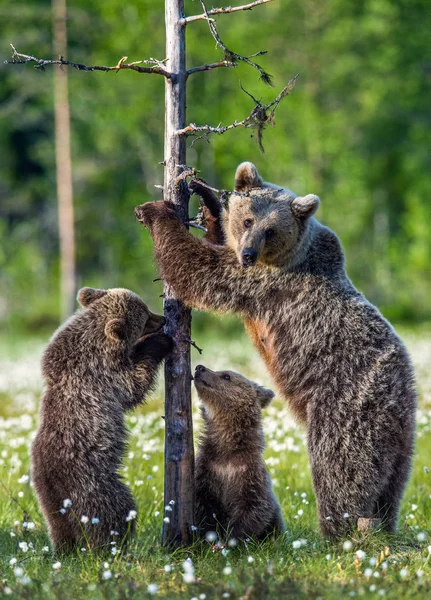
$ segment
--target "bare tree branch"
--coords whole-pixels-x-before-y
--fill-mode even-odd
[[[213,69],[221,67],[235,67],[238,65],[234,62],[229,61],[223,60],[225,61],[221,61],[213,63],[207,64],[192,68],[187,71],[187,76],[196,72],[204,71]]]
[[[207,20],[208,15],[210,17],[214,15],[224,14],[228,14],[241,11],[251,10],[255,7],[269,2],[273,0],[257,0],[248,4],[236,7],[228,7],[214,8],[210,10],[205,14],[198,15],[192,16],[185,18],[183,22],[188,23],[200,20]]]
[[[90,66],[65,60],[62,56],[57,60],[40,59],[30,55],[19,53],[11,43],[12,53],[12,60],[3,62],[6,64],[24,64],[33,62],[37,64],[33,67],[43,71],[47,65],[54,65],[69,66],[81,71],[117,71],[127,69],[136,71],[142,73],[162,75],[167,78],[171,78],[171,73],[165,69],[165,61],[161,61],[153,59],[137,61],[130,63],[125,63],[127,56],[121,58],[116,66]],[[141,66],[143,64],[152,65],[147,67]]]
[[[264,152],[262,141],[263,131],[268,124],[274,125],[274,120],[275,112],[282,99],[290,94],[294,87],[298,75],[295,75],[272,102],[265,105],[255,98],[248,92],[242,88],[245,93],[252,98],[255,104],[250,114],[242,121],[238,121],[226,126],[219,125],[215,127],[207,124],[200,126],[193,123],[182,129],[177,131],[177,135],[192,136],[197,136],[191,145],[200,139],[207,139],[212,134],[217,134],[221,135],[230,130],[240,127],[255,129],[257,133],[257,141],[261,152]]]
[[[228,49],[219,36],[214,20],[210,18],[209,13],[212,12],[207,10],[204,0],[199,0],[204,11],[204,18],[207,22],[212,36],[216,42],[216,45],[222,49],[224,54],[224,60],[235,64],[239,62],[245,62],[260,72],[260,78],[265,83],[269,85],[273,85],[272,80],[272,76],[264,70],[261,66],[254,62],[248,57],[240,55]],[[267,53],[265,51],[261,51],[252,56],[255,56]]]

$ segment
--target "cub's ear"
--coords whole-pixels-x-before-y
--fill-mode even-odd
[[[124,319],[114,318],[107,322],[105,326],[105,333],[108,338],[113,341],[120,342],[126,340],[126,324]]]
[[[86,307],[96,300],[100,299],[107,294],[106,290],[90,288],[88,287],[84,287],[79,290],[77,297],[78,302],[82,307]]]
[[[270,403],[274,397],[275,396],[274,392],[262,386],[258,386],[257,389],[257,397],[260,403],[262,408],[266,408]]]
[[[253,163],[249,162],[242,162],[238,167],[235,174],[235,191],[239,192],[243,192],[249,189],[263,186],[263,181]]]
[[[302,197],[300,196],[295,198],[292,202],[292,210],[295,215],[299,218],[303,218],[303,219],[311,217],[317,210],[320,204],[320,200],[319,197],[313,194],[309,194]]]

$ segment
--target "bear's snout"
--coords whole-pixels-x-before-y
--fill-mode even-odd
[[[258,255],[257,251],[251,248],[245,248],[242,252],[241,254],[242,258],[242,265],[243,267],[247,267],[252,265],[256,262]]]

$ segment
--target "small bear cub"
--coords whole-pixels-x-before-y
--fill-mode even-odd
[[[265,447],[261,411],[270,403],[274,396],[273,392],[232,371],[213,371],[199,364],[195,369],[194,383],[200,399],[204,424],[204,430],[196,458],[196,522],[202,534],[212,531],[239,540],[249,537],[257,540],[285,530],[280,507],[273,492],[270,478],[262,455]]]
[[[113,540],[120,544],[125,534],[133,532],[136,503],[128,487],[122,482],[118,472],[126,449],[127,433],[124,417],[125,412],[141,403],[154,384],[158,367],[173,347],[172,339],[159,330],[165,325],[165,317],[151,312],[143,301],[133,292],[123,289],[101,290],[83,287],[77,295],[81,308],[55,332],[43,356],[42,365],[45,387],[40,409],[40,425],[31,450],[31,470],[34,487],[49,530],[49,535],[56,551],[65,551],[88,544],[93,548],[110,548],[109,543]]]

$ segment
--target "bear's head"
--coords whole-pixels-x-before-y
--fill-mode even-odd
[[[313,194],[301,197],[296,195],[290,190],[263,181],[254,165],[249,162],[239,164],[235,177],[235,189],[230,197],[228,206],[223,213],[223,222],[227,243],[235,252],[241,265],[245,268],[250,267],[259,262],[263,264],[278,267],[295,264],[300,256],[309,221],[319,206],[319,198]]]
[[[231,371],[213,371],[202,365],[198,365],[195,370],[194,379],[194,384],[204,409],[204,416],[220,422],[226,421],[226,427],[238,425],[244,417],[250,423],[260,423],[262,409],[269,405],[274,396],[272,391],[250,380],[238,373]]]
[[[140,338],[160,330],[165,325],[165,317],[151,312],[147,306],[138,295],[129,290],[118,288],[104,290],[85,287],[78,291],[78,301],[84,311],[88,313],[88,317],[95,329],[94,334],[108,342],[111,347],[124,347],[129,348],[137,343]]]

